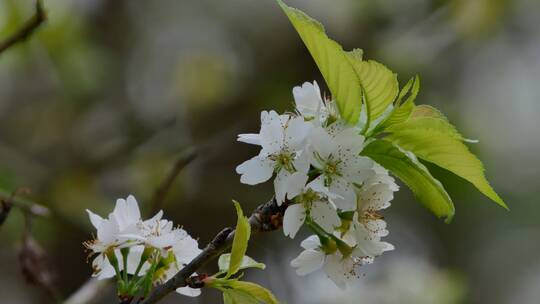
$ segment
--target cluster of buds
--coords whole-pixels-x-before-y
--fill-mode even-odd
[[[274,176],[275,199],[280,206],[286,201],[289,205],[284,215],[283,228],[285,235],[294,238],[302,225],[306,225],[314,234],[300,244],[305,250],[290,263],[301,276],[322,268],[337,286],[344,288],[353,280],[358,278],[358,267],[372,262],[374,258],[395,247],[380,239],[388,234],[385,221],[378,212],[388,207],[398,186],[385,169],[370,159],[361,155],[365,142],[359,126],[351,126],[341,119],[333,101],[322,97],[317,82],[307,83],[293,89],[296,108],[294,113],[279,114],[274,111],[262,111],[261,116],[261,126],[259,134],[240,134],[238,140],[245,143],[262,146],[259,154],[239,165],[236,170],[241,176],[241,183],[253,185],[267,181]]]

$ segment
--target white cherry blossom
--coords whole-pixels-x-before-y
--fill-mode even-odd
[[[305,141],[311,127],[302,117],[292,117],[289,115],[279,115],[274,111],[267,112],[263,111],[261,114],[261,129],[259,134],[240,134],[238,140],[247,143],[260,145],[262,148],[259,154],[239,165],[236,169],[237,173],[241,174],[241,182],[246,184],[253,185],[264,182],[270,179],[275,171],[276,175],[274,183],[276,195],[276,200],[280,204],[284,201],[290,184],[289,179],[294,172],[307,172],[309,165],[306,155],[302,151],[305,147]]]
[[[318,85],[316,81],[312,82],[314,83],[306,82],[301,86],[297,86],[293,88],[293,94],[295,101],[297,111],[307,120],[314,120],[320,123],[325,121],[328,115],[325,104],[321,96],[320,90]]]
[[[341,252],[337,250],[329,254],[323,251],[319,238],[313,234],[300,244],[305,250],[296,258],[291,261],[291,266],[295,268],[298,275],[306,275],[322,268],[326,274],[338,287],[342,289],[359,278],[358,271],[358,267],[370,262],[370,260],[351,254],[347,256],[343,256]]]
[[[376,237],[383,237],[389,234],[386,228],[386,223],[378,212],[389,207],[390,203],[394,196],[393,193],[399,189],[399,188],[392,177],[388,175],[388,171],[376,164],[375,163],[374,169],[376,173],[367,180],[362,187],[362,188],[357,191],[358,203],[357,211],[358,213],[358,221],[363,224],[370,234]]]
[[[141,260],[145,249],[152,248],[157,255],[163,257],[173,254],[174,262],[166,267],[165,276],[160,279],[165,280],[173,276],[201,252],[196,241],[184,230],[180,228],[175,228],[173,222],[163,219],[163,211],[158,212],[153,218],[142,221],[137,201],[131,195],[126,199],[118,199],[114,209],[107,218],[103,218],[91,211],[87,210],[91,222],[97,231],[97,239],[85,243],[86,247],[97,254],[92,263],[94,271],[93,275],[100,279],[110,278],[116,275],[116,271],[109,260],[110,254],[114,254],[120,272],[126,270],[130,275],[144,276],[150,267],[151,260]],[[177,292],[189,296],[197,296],[201,291],[185,287],[177,289]],[[120,249],[128,247],[127,263],[124,267],[124,261]]]
[[[334,204],[327,199],[330,198],[336,198],[337,196],[329,192],[327,188],[317,183],[311,182],[304,187],[309,177],[305,173],[297,172],[290,177],[291,184],[297,186],[289,189],[289,199],[297,197],[297,203],[288,206],[285,212],[283,220],[283,230],[285,235],[294,238],[296,234],[309,215],[313,221],[320,225],[326,231],[332,232],[336,226],[340,226],[341,222]]]
[[[355,128],[341,128],[330,134],[325,128],[317,127],[312,130],[309,137],[310,149],[309,153],[311,165],[319,170],[322,174],[315,181],[329,188],[330,192],[337,194],[339,197],[333,201],[341,210],[348,211],[355,210],[357,197],[355,191],[355,184],[360,185],[372,175],[374,174],[373,168],[373,161],[366,157],[358,156],[363,147],[364,138],[358,132]]]

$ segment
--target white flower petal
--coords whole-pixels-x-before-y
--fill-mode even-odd
[[[129,218],[131,222],[136,222],[140,220],[141,219],[141,215],[138,204],[134,196],[133,195],[129,195],[126,200],[128,210]]]
[[[304,207],[302,204],[295,204],[291,205],[286,209],[283,220],[283,230],[285,235],[294,238],[296,234],[304,222],[306,215]]]
[[[342,177],[333,177],[332,183],[329,187],[330,192],[337,194],[339,197],[332,199],[338,208],[344,211],[351,211],[356,209],[357,205],[356,198],[356,194],[352,184],[351,184]]]
[[[346,151],[352,154],[357,155],[363,149],[364,138],[356,128],[350,128],[350,127],[342,130],[335,135],[333,139],[336,144],[344,151]]]
[[[317,118],[323,106],[323,102],[321,96],[319,87],[316,81],[312,83],[306,82],[301,86],[297,86],[293,88],[293,94],[298,112],[304,116],[308,118]]]
[[[291,176],[291,173],[284,169],[281,169],[276,176],[274,180],[275,198],[278,205],[280,205],[284,202],[288,189],[289,185],[288,183]]]
[[[284,128],[283,121],[287,116],[282,117],[274,111],[266,112],[264,110],[261,114],[261,119],[260,142],[263,149],[263,153],[267,155],[273,154],[281,150],[283,146],[284,136]]]
[[[308,179],[308,175],[302,172],[296,172],[290,176],[287,182],[287,188],[288,186],[287,195],[288,199],[292,199],[298,195],[302,193]]]
[[[163,214],[163,210],[160,210],[151,218],[145,221],[144,222],[148,224],[153,223],[159,222],[162,218]]]
[[[315,235],[312,235],[310,236],[301,242],[300,246],[305,249],[316,249],[320,247],[321,245],[319,237]]]
[[[260,136],[259,134],[247,133],[249,134],[239,134],[237,140],[237,141],[246,143],[254,145],[261,145]]]
[[[309,134],[312,124],[304,121],[304,117],[296,117],[289,120],[286,127],[284,137],[284,145],[291,150],[295,151],[302,149],[305,143],[308,134]]]
[[[188,287],[182,287],[176,289],[176,292],[183,295],[191,297],[196,297],[200,295],[201,294],[201,290]]]
[[[321,127],[317,127],[312,129],[309,136],[309,140],[312,151],[311,153],[315,153],[323,159],[326,160],[332,152],[333,152],[338,148],[328,133]],[[321,165],[317,158],[310,154],[312,165],[320,169]]]
[[[319,269],[323,266],[325,258],[325,253],[318,250],[309,249],[302,252],[299,256],[294,259],[290,263],[292,267],[296,268],[296,273],[302,276],[310,273]]]
[[[341,222],[336,209],[328,202],[317,201],[312,203],[311,209],[310,213],[314,221],[322,227],[325,231],[329,232],[333,232],[334,228],[340,226]]]
[[[363,210],[371,210],[375,211],[384,209],[390,206],[390,202],[393,198],[393,192],[387,184],[376,184],[369,187],[363,189],[358,193],[358,197],[359,207]]]
[[[338,169],[339,171],[345,179],[352,183],[361,184],[376,174],[372,168],[373,166],[373,162],[370,158],[355,155],[347,159],[342,159],[343,161],[339,164]]]
[[[341,256],[342,255],[333,254],[326,257],[326,262],[323,268],[328,277],[341,289],[345,289],[347,286],[347,282],[346,278],[348,273],[342,264],[344,261]]]
[[[137,223],[141,220],[141,216],[139,208],[137,202],[131,194],[127,199],[128,200],[122,199],[118,199],[115,207],[113,211],[112,215],[116,220],[119,226],[120,232],[131,226]]]
[[[98,215],[87,209],[86,210],[86,211],[88,214],[90,220],[93,226],[98,230],[104,220],[103,218],[102,218]]]
[[[340,197],[340,196],[334,193],[330,192],[329,188],[324,185],[324,176],[321,175],[306,185],[306,188],[311,189],[311,190],[321,194],[331,199],[334,199]]]
[[[181,239],[179,239],[173,247],[173,251],[175,255],[177,262],[182,265],[191,262],[197,255],[201,253],[202,250],[198,248],[198,241],[187,235]]]
[[[394,246],[386,242],[381,242],[378,238],[374,238],[369,235],[369,231],[361,224],[357,224],[354,228],[357,241],[357,247],[355,248],[354,255],[360,256],[375,257],[380,255],[386,251],[393,250]]]
[[[364,224],[366,228],[373,236],[378,238],[387,236],[390,232],[386,229],[387,225],[385,221],[381,219],[376,219],[374,220],[369,220],[365,222],[364,223]]]
[[[111,216],[108,220],[104,220],[97,231],[97,238],[101,243],[106,244],[110,244],[114,243],[120,231],[119,230],[119,226],[115,218]]]
[[[241,182],[245,184],[252,185],[258,184],[267,181],[272,176],[274,168],[273,167],[273,163],[271,160],[257,156],[252,158],[237,166],[236,171],[237,173],[241,174]]]
[[[92,266],[94,270],[93,276],[98,278],[96,279],[100,280],[107,279],[115,276],[115,271],[113,267],[109,262],[107,258],[103,255],[99,255],[94,258],[94,259],[92,263]]]

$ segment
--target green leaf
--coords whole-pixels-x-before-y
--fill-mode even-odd
[[[280,0],[276,0],[286,14],[300,36],[316,63],[330,90],[333,97],[336,101],[341,117],[350,124],[356,124],[359,118],[362,105],[362,91],[359,78],[354,69],[347,54],[338,43],[328,37],[325,32],[324,28],[320,23],[301,11],[297,9],[289,7]]]
[[[448,120],[444,114],[434,107],[429,105],[419,105],[414,108],[413,114],[412,112],[411,117],[426,117],[437,118],[448,121]]]
[[[403,132],[420,132],[423,130],[432,130],[440,133],[444,135],[460,141],[464,140],[463,136],[458,132],[456,128],[447,121],[439,118],[430,117],[426,116],[419,116],[415,117],[410,117],[407,121],[400,123],[394,124],[384,130],[391,133],[395,134]]]
[[[377,128],[373,133],[375,134],[381,131],[394,124],[400,123],[406,121],[412,113],[415,108],[415,100],[420,88],[420,83],[419,78],[420,77],[416,76],[410,79],[402,89],[399,94],[396,101],[394,108],[388,118],[383,122]],[[403,104],[401,103],[403,99],[409,92],[410,90],[410,94]]]
[[[248,293],[247,293],[243,291],[232,289],[224,289],[223,292],[224,303],[227,304],[259,304],[259,301],[254,297]]]
[[[278,304],[279,302],[275,296],[273,295],[271,291],[255,283],[249,282],[240,281],[231,282],[231,287],[235,290],[244,292],[250,295],[255,298],[259,301],[265,304]]]
[[[390,171],[404,182],[414,193],[423,205],[430,210],[438,217],[445,217],[447,222],[451,221],[455,211],[454,206],[449,196],[441,183],[431,175],[427,168],[422,164],[418,160],[412,152],[406,151],[393,143],[383,140],[375,140],[363,149],[362,154],[370,158]]]
[[[239,268],[239,270],[250,268],[256,268],[264,270],[266,266],[262,263],[260,263],[256,261],[250,257],[246,255],[243,258]],[[220,271],[226,271],[229,269],[231,254],[223,254],[219,257],[218,264]]]
[[[412,152],[420,158],[452,172],[473,184],[479,191],[504,208],[508,209],[505,203],[497,194],[490,185],[485,176],[483,164],[468,148],[464,143],[463,138],[453,125],[451,125],[445,117],[433,108],[421,108],[421,115],[414,115],[406,122],[394,125],[386,131],[392,132],[385,138],[407,150]]]
[[[348,52],[348,57],[356,72],[364,95],[364,101],[366,105],[368,124],[384,113],[386,109],[390,106],[397,96],[399,91],[397,77],[392,71],[382,64],[372,60],[362,61],[361,56],[358,56],[358,51]]]
[[[239,203],[233,200],[237,213],[237,223],[234,237],[232,247],[230,259],[230,265],[226,277],[229,277],[237,273],[240,268],[247,249],[248,243],[250,237],[251,229],[248,218],[244,216],[243,212]]]

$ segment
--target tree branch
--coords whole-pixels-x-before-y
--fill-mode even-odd
[[[149,304],[156,303],[170,293],[175,291],[177,288],[186,286],[188,280],[194,272],[216,258],[231,247],[234,236],[234,230],[231,228],[225,228],[215,236],[213,240],[204,248],[202,252],[183,268],[172,278],[163,284],[155,288],[148,298],[142,301],[141,304]],[[284,203],[279,207],[274,199],[273,199],[257,207],[250,217],[249,220],[251,226],[252,234],[273,231],[281,228],[284,214],[288,204]]]
[[[35,6],[35,12],[34,16],[24,23],[20,29],[16,32],[0,43],[0,54],[6,50],[16,44],[25,40],[30,37],[39,26],[46,21],[47,17],[46,13],[43,7],[41,0],[37,0]]]
[[[20,188],[11,193],[1,190],[0,191],[0,226],[4,223],[13,207],[20,209],[23,213],[28,214],[34,216],[50,216],[50,211],[47,207],[19,197],[19,195],[30,191],[25,188]]]
[[[97,303],[104,293],[107,294],[107,289],[111,289],[112,285],[110,281],[106,280],[98,280],[95,278],[91,278],[84,283],[77,291],[70,295],[63,303],[66,304],[82,304]]]
[[[165,203],[165,199],[177,177],[184,168],[196,158],[197,152],[195,148],[189,148],[181,154],[177,159],[166,177],[163,181],[155,191],[153,197],[151,201],[151,214],[153,214],[164,208]]]

